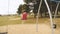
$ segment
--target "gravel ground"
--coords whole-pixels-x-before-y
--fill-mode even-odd
[[[38,24],[38,31],[37,33],[36,24],[18,24],[16,25],[8,25],[8,27],[6,26],[0,26],[0,32],[8,32],[8,34],[52,34],[51,28],[50,25],[44,24]],[[54,34],[60,34],[60,29],[56,29],[54,32]]]

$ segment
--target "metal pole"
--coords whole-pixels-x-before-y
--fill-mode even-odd
[[[55,21],[56,17],[58,8],[59,6],[59,2],[56,7],[55,13],[54,16],[54,24],[56,25],[56,23],[55,22],[57,21]],[[55,27],[57,26],[55,26],[53,26]]]
[[[8,1],[8,16],[9,14],[9,0]]]
[[[55,20],[57,12],[59,5],[59,3],[58,3],[55,11],[54,18]],[[55,21],[54,22],[55,24]]]
[[[49,6],[47,2],[47,0],[44,0],[45,3],[47,7],[50,18],[51,26],[52,30],[52,34],[54,34],[53,23],[52,16]]]
[[[8,15],[9,15],[9,0],[8,0]],[[7,25],[6,30],[7,30],[7,34],[8,34],[8,25]],[[9,16],[8,16],[8,19],[9,19]],[[8,24],[8,23],[7,23]]]
[[[36,32],[38,32],[38,24],[39,14],[42,3],[42,0],[41,0],[39,6],[38,12],[37,15],[36,26]]]

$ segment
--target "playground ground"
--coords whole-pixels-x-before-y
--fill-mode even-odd
[[[38,24],[38,28],[37,30],[36,28],[36,24],[19,24],[15,25],[9,25],[7,26],[9,27],[5,26],[0,27],[0,32],[8,32],[8,34],[52,34],[51,28],[50,25],[46,24]],[[56,28],[54,32],[54,34],[60,34],[60,29],[58,28]],[[38,30],[38,33],[37,31]]]
[[[14,16],[0,16],[0,20],[1,18],[0,23],[0,32],[8,32],[8,34],[51,34],[52,30],[51,32],[51,27],[50,23],[49,18],[41,18],[37,21],[39,21],[38,26],[38,32],[36,32],[36,19],[33,18],[33,20],[31,17],[27,19],[29,20],[24,21],[26,22],[22,24],[22,21],[20,17]],[[54,33],[56,34],[60,34],[60,18],[57,18],[52,20],[54,21],[55,19],[56,24],[57,24],[57,28],[56,28]]]

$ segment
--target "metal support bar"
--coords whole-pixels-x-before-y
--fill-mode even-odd
[[[54,16],[54,30],[56,27],[56,23],[55,22],[57,21],[55,21],[57,13],[58,8],[59,6],[59,2],[56,7],[56,8]]]
[[[37,14],[36,25],[36,32],[38,32],[38,24],[39,14],[42,3],[42,0],[41,0],[39,6],[38,13]]]
[[[44,0],[45,3],[47,7],[50,18],[50,21],[52,30],[52,34],[54,34],[53,23],[51,11],[47,2],[47,0]]]
[[[54,18],[55,20],[57,12],[59,5],[59,3],[58,3],[55,11]]]

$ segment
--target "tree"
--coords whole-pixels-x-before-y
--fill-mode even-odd
[[[34,1],[37,3],[35,4],[34,5],[34,10],[33,8],[34,17],[38,16],[37,15],[38,9],[39,8],[39,4],[41,0],[24,0],[25,3],[27,4],[31,2],[35,2]],[[42,4],[40,12],[41,17],[43,17],[42,14],[46,15],[44,16],[49,15],[48,12],[46,5],[44,1],[45,0],[42,0],[43,3]],[[51,10],[52,15],[54,11],[55,14],[55,10],[57,3],[56,2],[52,2],[49,0],[47,0],[48,3]],[[57,10],[60,11],[60,8]],[[59,7],[60,7],[60,6],[59,5]],[[58,12],[57,13],[58,15]]]
[[[19,5],[17,13],[20,15],[23,11],[24,9],[28,14],[29,12],[29,7],[25,4],[23,5]]]
[[[17,13],[20,15],[22,11],[22,5],[19,5]]]
[[[34,7],[33,11],[34,15],[34,18],[36,18],[39,6],[40,0],[24,0],[25,3],[28,4],[31,2],[34,3],[33,7]],[[36,3],[36,4],[35,5],[35,3]]]
[[[30,2],[32,2],[32,0],[25,0],[23,1],[27,4]]]

